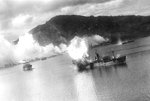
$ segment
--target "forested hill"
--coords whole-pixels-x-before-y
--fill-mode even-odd
[[[34,35],[32,36],[38,41],[40,45],[46,45],[52,42],[53,43],[57,45],[63,42],[66,43],[70,41],[74,36],[88,36],[96,34],[109,38],[112,43],[115,43],[118,39],[119,38],[123,40],[134,39],[149,36],[150,34],[150,16],[136,16],[132,15],[128,16],[97,16],[99,17],[89,16],[89,17],[74,15],[61,15],[52,18],[44,24],[36,27],[31,30],[30,33]]]

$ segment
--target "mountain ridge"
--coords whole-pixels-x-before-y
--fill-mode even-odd
[[[58,45],[61,43],[69,44],[68,43],[69,41],[76,36],[82,37],[87,36],[91,36],[96,34],[102,36],[102,37],[107,38],[112,42],[110,43],[116,43],[119,39],[124,40],[133,40],[139,38],[145,37],[150,35],[150,16],[137,16],[133,15],[123,16],[97,16],[99,17],[90,16],[70,15],[59,15],[52,18],[44,24],[38,26],[29,31],[29,33],[31,33],[36,41],[41,45],[44,46],[49,44],[50,43],[54,43],[52,44]]]

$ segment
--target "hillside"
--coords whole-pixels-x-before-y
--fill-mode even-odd
[[[115,43],[118,39],[119,38],[122,40],[128,40],[135,39],[148,36],[150,35],[150,16],[136,16],[132,15],[128,16],[100,16],[96,17],[92,16],[87,17],[83,16],[71,15],[62,15],[54,17],[45,23],[45,24],[37,26],[37,27],[34,28],[29,32],[34,35],[33,36],[39,43],[41,45],[46,45],[52,42],[53,43],[56,45],[57,45],[63,42],[63,43],[67,43],[68,42],[75,36],[88,36],[96,34],[100,35],[106,38],[109,38],[112,43]]]

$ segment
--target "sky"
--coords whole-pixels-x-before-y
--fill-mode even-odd
[[[18,36],[22,35],[26,33],[33,28],[40,24],[42,24],[49,20],[53,17],[57,15],[70,15],[74,14],[78,15],[89,16],[93,15],[94,16],[109,15],[107,16],[120,15],[146,15],[144,16],[150,15],[150,0],[0,0],[0,35],[1,35],[5,38],[10,41],[12,41],[18,38]]]

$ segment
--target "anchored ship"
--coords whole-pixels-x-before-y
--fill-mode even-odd
[[[90,70],[95,68],[99,68],[109,66],[111,66],[125,64],[126,62],[126,60],[127,56],[118,56],[114,54],[114,51],[112,51],[112,55],[103,56],[103,57],[99,55],[99,54],[96,49],[94,55],[93,53],[89,53],[89,55],[87,58],[86,56],[81,59],[77,60],[72,60],[72,63],[77,66],[78,71],[81,72],[86,70]],[[90,51],[93,52],[93,51],[94,50]]]

